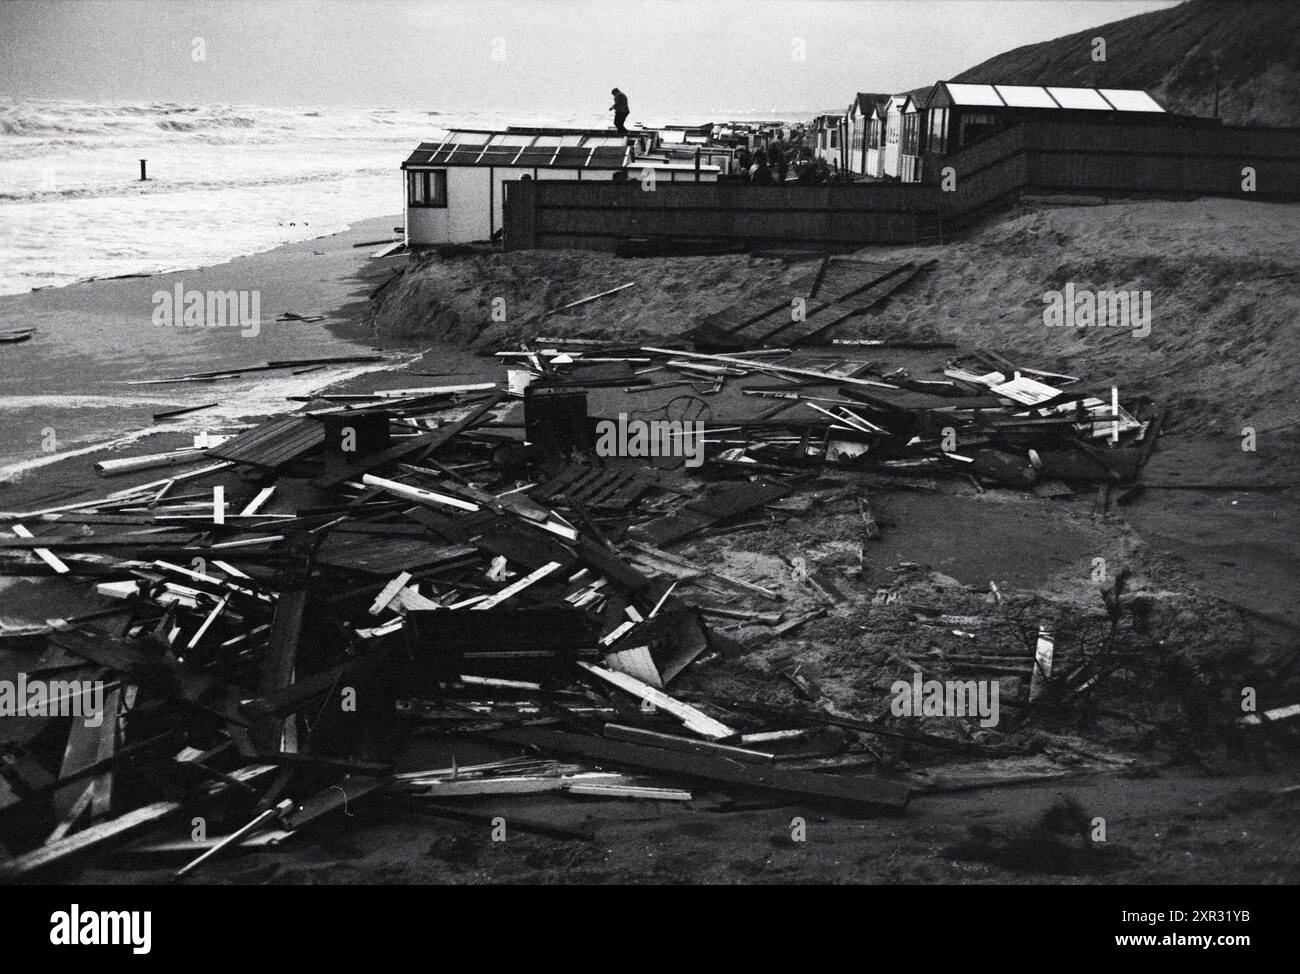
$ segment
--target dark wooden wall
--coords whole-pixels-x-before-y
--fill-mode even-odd
[[[934,212],[938,208],[937,188],[922,185],[864,184],[841,186],[760,187],[725,183],[657,184],[653,191],[644,190],[638,181],[599,184],[557,181],[512,182],[507,188],[505,237],[507,249],[547,247],[613,250],[620,240],[632,237],[708,238],[787,246],[846,248],[872,243],[911,243],[915,238],[915,214],[920,211]]]

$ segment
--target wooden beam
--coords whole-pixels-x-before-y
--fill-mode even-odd
[[[524,727],[495,731],[483,736],[495,741],[582,757],[608,765],[635,767],[751,790],[778,794],[803,801],[811,800],[853,807],[873,813],[899,813],[906,807],[911,788],[903,784],[874,777],[830,775],[772,767],[747,766],[728,759],[673,751],[539,727]]]
[[[32,850],[7,862],[0,863],[0,880],[9,880],[23,877],[37,870],[62,862],[112,841],[121,839],[173,816],[187,806],[181,801],[161,801],[140,807],[111,820],[97,824]],[[234,771],[229,777],[240,782],[247,782],[270,770],[270,766],[254,765]],[[210,796],[226,790],[231,786],[223,781],[212,786]]]
[[[672,715],[682,722],[689,730],[706,737],[717,739],[734,736],[735,730],[690,705],[682,702],[630,675],[577,661],[577,665],[590,674]]]
[[[775,754],[685,737],[616,724],[606,724],[601,733],[608,738],[674,750],[734,759],[752,763],[772,763],[775,759]]]

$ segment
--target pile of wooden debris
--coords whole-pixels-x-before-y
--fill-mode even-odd
[[[84,501],[1,515],[0,571],[7,574],[86,576],[110,602],[102,609],[4,637],[4,665],[32,685],[99,686],[103,704],[96,720],[29,709],[24,723],[6,723],[0,775],[1,874],[22,878],[211,808],[230,826],[226,835],[184,845],[195,854],[276,840],[360,799],[417,801],[436,813],[462,818],[461,797],[542,792],[688,802],[696,784],[720,793],[767,793],[884,814],[905,808],[910,786],[879,767],[866,774],[823,773],[818,762],[844,749],[847,737],[818,735],[826,727],[926,742],[927,734],[811,709],[797,712],[673,693],[673,682],[688,668],[747,650],[723,629],[738,619],[763,619],[783,634],[807,619],[783,613],[781,592],[664,550],[678,542],[760,519],[794,517],[816,506],[808,481],[833,477],[856,496],[868,477],[954,476],[1050,493],[1132,481],[1159,429],[1159,411],[1077,383],[980,352],[950,364],[943,381],[919,381],[869,364],[773,350],[728,355],[572,341],[502,353],[510,366],[507,381],[317,397],[304,409],[183,451],[100,464],[105,475],[176,466],[184,471]],[[617,396],[664,437],[661,450],[639,452],[621,439],[628,418],[592,417],[588,396]],[[489,760],[413,768],[408,745],[434,737],[452,754],[494,752]],[[698,466],[678,448],[699,435]],[[868,531],[881,530],[861,506]]]

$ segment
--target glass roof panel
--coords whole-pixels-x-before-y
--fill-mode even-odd
[[[1099,89],[1102,95],[1117,109],[1123,111],[1138,111],[1163,112],[1164,110],[1146,91],[1119,89]]]
[[[1049,86],[1047,90],[1059,103],[1062,108],[1069,109],[1100,110],[1111,110],[1110,105],[1093,88],[1055,87]]]
[[[1043,87],[1039,86],[1005,85],[995,85],[996,90],[1003,98],[1008,106],[1023,108],[1055,108],[1056,105]]]
[[[956,105],[969,106],[1002,106],[1003,102],[992,85],[980,84],[948,83],[947,87]]]

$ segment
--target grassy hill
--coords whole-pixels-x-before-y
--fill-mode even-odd
[[[1216,67],[1219,87],[1219,115],[1230,124],[1300,126],[1300,3],[1287,0],[1193,0],[1178,6],[1121,20],[1053,40],[1008,51],[960,74],[952,80],[981,83],[1028,83],[1140,88],[1149,91],[1172,112],[1213,115]],[[1092,61],[1092,38],[1101,36],[1106,42],[1106,62]]]

